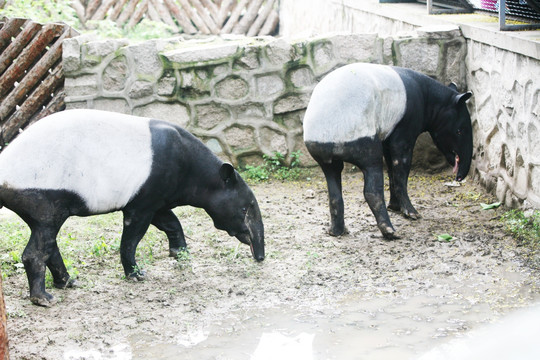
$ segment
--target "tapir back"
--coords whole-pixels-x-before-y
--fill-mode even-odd
[[[406,108],[406,94],[404,85],[399,75],[390,66],[371,64],[357,63],[345,66],[334,71],[325,77],[315,88],[311,97],[304,119],[304,141],[320,143],[343,143],[369,137],[378,137],[383,141],[402,118]]]
[[[57,113],[34,124],[16,138],[0,155],[0,186],[11,189],[64,190],[79,195],[91,213],[100,213],[122,208],[141,187],[149,176],[152,164],[152,152],[149,119],[132,117],[127,115],[91,110],[72,110]]]

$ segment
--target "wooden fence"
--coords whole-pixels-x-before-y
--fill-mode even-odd
[[[1,131],[0,146],[12,140],[18,133],[20,129],[51,113],[55,112],[63,108],[64,104],[63,84],[64,80],[61,62],[62,50],[62,41],[77,34],[73,29],[66,25],[53,23],[43,25],[26,19],[15,18],[0,20],[0,121]]]
[[[273,0],[73,0],[72,4],[83,26],[90,20],[111,20],[122,26],[132,27],[144,18],[170,25],[177,33],[196,34],[244,34],[249,36],[274,34],[277,28],[279,18],[277,10],[278,0]]]

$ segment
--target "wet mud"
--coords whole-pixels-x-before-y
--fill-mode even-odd
[[[178,261],[169,257],[165,235],[150,260],[143,264],[148,280],[141,283],[123,280],[118,252],[100,261],[90,257],[78,266],[80,288],[50,291],[60,300],[52,309],[30,305],[25,275],[22,271],[4,280],[5,299],[9,315],[8,326],[12,359],[286,359],[375,359],[416,358],[436,347],[462,337],[519,309],[528,307],[540,300],[540,279],[532,254],[504,232],[500,216],[506,209],[482,210],[480,204],[496,201],[470,180],[458,187],[450,186],[451,175],[412,174],[409,185],[411,200],[423,218],[416,220],[406,219],[397,213],[389,213],[400,240],[384,241],[362,194],[363,184],[362,175],[349,169],[344,178],[345,222],[349,233],[340,237],[328,236],[329,219],[328,200],[323,177],[316,172],[306,180],[294,182],[271,182],[252,185],[264,217],[267,258],[261,264],[254,261],[247,246],[213,228],[211,220],[201,209],[179,209],[178,213],[188,237],[189,258]],[[121,217],[116,229],[95,228],[84,219],[71,219],[64,232],[76,233],[81,226],[96,237],[121,231]],[[451,234],[452,240],[438,239],[439,234]]]

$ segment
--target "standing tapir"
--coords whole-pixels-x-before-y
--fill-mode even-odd
[[[454,168],[457,182],[463,180],[467,174],[471,163],[473,145],[471,120],[465,103],[471,96],[470,92],[459,94],[454,83],[447,87],[423,74],[408,69],[374,64],[358,63],[344,66],[330,73],[315,87],[305,114],[303,125],[305,143],[308,150],[321,167],[325,175],[328,187],[331,222],[330,235],[338,236],[345,232],[341,177],[344,162],[352,163],[362,170],[364,177],[364,196],[375,217],[379,228],[386,239],[397,238],[386,209],[384,197],[383,156],[386,161],[390,182],[390,196],[389,209],[401,212],[405,216],[415,219],[420,216],[410,202],[407,191],[407,184],[414,145],[419,134],[428,131],[439,149]]]
[[[45,291],[45,266],[50,269],[56,287],[63,288],[73,284],[65,267],[55,239],[58,231],[69,216],[85,216],[107,213],[119,210],[123,212],[123,229],[120,248],[121,260],[126,277],[141,280],[144,275],[139,271],[135,261],[136,247],[151,223],[165,232],[169,240],[170,256],[176,255],[186,244],[181,224],[171,209],[177,206],[188,205],[203,208],[212,218],[216,228],[224,230],[250,246],[253,257],[260,261],[264,259],[264,227],[256,198],[248,186],[230,164],[224,163],[190,133],[175,125],[162,121],[97,110],[68,110],[51,115],[34,124],[16,138],[0,155],[0,205],[15,211],[31,228],[31,235],[22,257],[29,283],[31,302],[48,307],[53,301],[53,296]]]

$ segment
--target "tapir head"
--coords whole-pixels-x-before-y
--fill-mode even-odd
[[[456,86],[452,83],[449,87],[453,90],[453,94],[446,105],[438,113],[435,123],[430,132],[435,144],[446,158],[449,164],[453,166],[457,181],[462,181],[467,175],[471,164],[473,147],[472,126],[470,116],[465,102],[472,96],[471,92],[461,94],[457,92]]]
[[[234,236],[242,242],[250,246],[253,257],[258,261],[263,261],[265,256],[264,241],[264,228],[260,211],[257,201],[252,191],[245,182],[230,164],[224,163],[219,170],[221,184],[219,190],[212,197],[211,204],[206,210],[213,220],[216,228],[227,231],[230,236]]]

